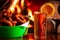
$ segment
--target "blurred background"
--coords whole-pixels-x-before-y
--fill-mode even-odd
[[[53,20],[56,23],[55,27],[53,27],[54,29],[52,29],[52,26],[47,28],[47,29],[51,28],[51,30],[54,30],[54,33],[52,32],[52,34],[51,35],[47,35],[48,36],[48,39],[45,40],[60,40],[60,0],[25,0],[26,4],[24,7],[27,6],[26,8],[29,8],[31,10],[32,14],[30,15],[31,16],[31,18],[33,18],[34,17],[34,13],[35,11],[40,11],[40,9],[43,4],[50,2],[51,3],[54,5],[56,11],[55,11],[54,15],[52,16],[52,18],[49,18],[47,19],[48,21],[47,21],[47,26],[52,25],[53,24],[54,25],[55,24],[50,22],[50,19]],[[30,19],[30,25],[29,25],[28,34],[26,36],[23,37],[23,40],[34,40],[34,19]],[[2,11],[3,9],[6,9],[9,8],[10,4],[12,3],[11,1],[13,0],[0,0],[0,11]],[[57,34],[53,34],[57,32]],[[15,39],[12,39],[12,40],[15,40]],[[53,37],[51,38],[51,37]],[[24,14],[24,13],[23,13]],[[50,23],[49,22],[50,22]],[[49,24],[48,24],[49,23]],[[49,31],[48,31],[49,32]]]

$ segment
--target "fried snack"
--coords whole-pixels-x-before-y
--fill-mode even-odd
[[[0,17],[0,26],[7,26],[8,25],[9,26],[13,26],[20,25],[24,23],[28,20],[28,18],[21,14],[14,12],[16,13],[12,13],[7,10],[3,10],[2,12],[1,10]],[[5,24],[6,24],[7,25],[5,25]]]
[[[13,26],[11,22],[5,19],[0,19],[0,23],[5,23],[6,24],[10,26]],[[1,25],[5,26],[3,24]]]
[[[16,18],[18,22],[20,22],[25,23],[26,21],[26,20],[23,15],[19,14],[16,14]]]

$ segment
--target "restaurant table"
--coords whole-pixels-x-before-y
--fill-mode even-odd
[[[46,40],[60,40],[60,34],[58,33],[56,34],[47,34],[47,36]],[[22,39],[25,40],[34,40],[34,34],[33,33],[29,33],[27,37],[27,35]]]
[[[0,40],[34,40],[34,34],[33,33],[29,33],[26,35],[21,39],[22,38],[9,38],[11,39],[5,38],[0,38]],[[60,34],[47,34],[47,36],[46,40],[60,40]]]

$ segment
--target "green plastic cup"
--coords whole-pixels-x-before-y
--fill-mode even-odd
[[[28,27],[29,22],[27,20],[27,22],[21,25],[17,26],[0,26],[0,38],[11,38],[22,37],[27,34],[28,29],[27,25]]]

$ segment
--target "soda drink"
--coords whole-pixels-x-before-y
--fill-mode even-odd
[[[37,40],[45,40],[46,36],[46,14],[38,12],[34,12],[34,39]]]

